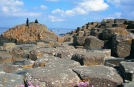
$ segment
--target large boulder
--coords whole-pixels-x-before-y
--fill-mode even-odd
[[[127,34],[115,34],[112,39],[112,48],[111,52],[112,50],[112,55],[115,56],[123,58],[130,56],[131,47],[132,41],[132,40],[134,37],[134,35],[131,33]]]
[[[96,65],[104,65],[104,61],[105,55],[103,53],[95,52],[87,52],[85,53],[77,53],[72,56],[72,60],[78,61],[81,65],[91,66]]]
[[[86,37],[84,36],[80,37],[82,36],[74,36],[73,43],[74,46],[83,46],[85,42]]]
[[[103,40],[107,40],[111,39],[111,38],[114,33],[111,29],[104,29],[100,35],[99,36],[100,39]]]
[[[104,41],[100,40],[97,38],[93,36],[90,36],[86,38],[84,46],[85,49],[101,49],[104,44]]]
[[[38,59],[34,62],[34,67],[44,67],[44,66],[41,65],[45,64],[45,67],[48,66],[52,66],[50,67],[55,66],[59,67],[60,65],[60,67],[73,68],[77,66],[80,66],[79,62],[73,61],[75,60],[63,59],[56,57],[49,56],[47,57],[43,56],[45,57],[42,57]]]
[[[122,74],[123,80],[126,81],[124,80],[134,81],[134,67],[133,69],[134,65],[134,60],[126,60],[128,61],[124,61],[120,62],[119,69]]]
[[[79,80],[78,76],[74,73],[71,69],[59,66],[51,66],[53,67],[49,66],[45,66],[45,67],[29,69],[29,70],[26,75],[26,79],[27,81],[31,81],[31,82],[34,86],[37,85],[40,87],[74,87]]]
[[[103,66],[81,66],[73,68],[74,73],[75,72],[80,76],[81,80],[84,80],[89,81],[90,84],[94,85],[94,87],[117,87],[117,86],[122,84],[123,82],[122,78],[121,77],[115,69],[111,67]]]

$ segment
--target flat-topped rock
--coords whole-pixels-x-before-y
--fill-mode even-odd
[[[8,52],[3,52],[5,51],[2,52],[1,50],[0,55],[0,64],[8,63],[9,62],[13,62],[14,60],[13,56]]]
[[[60,67],[58,66],[63,67],[73,68],[77,66],[80,66],[79,62],[74,61],[74,60],[67,59],[63,59],[56,57],[52,57],[48,56],[50,57],[42,57],[37,59],[34,64],[34,67],[39,67],[41,66],[44,67],[41,65],[45,64],[45,68],[47,66],[56,67]]]
[[[123,82],[123,80],[114,68],[105,66],[79,66],[81,67],[77,67],[73,68],[74,73],[75,72],[80,76],[81,80],[86,80],[88,81],[96,87],[117,87],[117,86],[122,84]]]
[[[119,69],[122,74],[124,80],[134,81],[134,60],[128,60],[120,62],[120,64]]]
[[[87,50],[88,52],[92,52],[103,53],[105,55],[105,59],[111,57],[111,49],[99,49],[97,50]]]
[[[125,58],[121,58],[113,57],[112,56],[110,57],[105,58],[105,65],[111,67],[119,66],[120,62],[125,60],[123,59]]]
[[[0,72],[0,87],[20,87],[23,83],[24,85],[23,77],[24,79],[24,76],[15,74],[8,73]]]
[[[9,73],[11,73],[17,70],[18,69],[23,68],[21,69],[25,68],[23,69],[32,68],[33,68],[33,64],[35,63],[33,63],[29,60],[23,59],[25,60],[14,61],[16,62],[11,63],[7,63],[3,65],[3,71]]]
[[[38,85],[40,87],[74,87],[79,80],[78,76],[70,69],[64,67],[60,67],[59,65],[59,67],[55,67],[54,69],[54,67],[46,66],[47,67],[37,68],[29,69],[29,70],[26,75],[27,81],[32,81],[30,82],[34,85]]]
[[[94,65],[104,65],[104,61],[105,55],[103,53],[95,52],[87,52],[85,53],[77,53],[73,55],[72,60],[78,61],[81,65],[91,66]]]

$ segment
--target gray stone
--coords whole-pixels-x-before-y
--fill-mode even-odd
[[[109,40],[111,38],[114,33],[111,29],[104,29],[100,35],[99,38],[103,40]]]
[[[122,58],[128,57],[130,55],[131,47],[132,40],[134,37],[134,35],[131,33],[127,34],[115,34],[112,39],[112,47],[111,52],[112,50],[112,55],[115,56]]]
[[[94,86],[95,87],[117,87],[117,86],[122,84],[123,82],[122,78],[120,76],[114,68],[105,66],[79,66],[81,67],[77,67],[73,68],[74,73],[75,72],[80,76],[81,80],[86,80],[90,82],[90,84],[93,84]]]
[[[101,49],[104,44],[104,41],[100,40],[97,38],[93,36],[90,36],[86,38],[84,46],[85,49]]]
[[[14,60],[13,56],[8,52],[4,51],[6,52],[2,51],[0,53],[0,64],[8,63],[9,62],[13,62]]]
[[[84,31],[80,31],[76,34],[79,34],[77,35],[81,37],[84,36]]]
[[[75,36],[73,40],[74,47],[75,46],[80,46],[84,45],[85,41],[86,37],[85,39],[85,36],[81,37],[79,36]]]
[[[94,65],[104,65],[104,61],[105,55],[103,53],[95,52],[87,52],[85,53],[78,53],[73,55],[72,60],[78,61],[81,65],[93,66]]]
[[[124,61],[120,62],[119,69],[121,72],[124,80],[134,81],[134,60],[126,60],[128,61]]]
[[[23,78],[25,77],[21,75],[19,75],[8,73],[0,72],[0,87],[19,87],[23,84],[24,84]]]
[[[4,43],[3,46],[4,51],[5,50],[12,51],[12,49],[17,45],[14,43]]]
[[[67,59],[62,59],[57,57],[53,57],[49,56],[50,57],[42,57],[38,59],[34,62],[34,67],[38,67],[51,66],[52,67],[53,66],[57,66],[58,68],[58,66],[70,68],[73,68],[77,66],[79,66],[81,65],[77,62],[73,60]]]
[[[111,57],[107,57],[106,59],[105,57],[105,66],[113,67],[118,66],[119,66],[120,62],[125,60],[124,59],[124,58]]]
[[[105,59],[111,57],[111,49],[101,49],[99,50],[86,50],[89,52],[94,52],[103,53],[105,55]]]
[[[41,67],[37,68],[29,69],[29,70],[26,75],[26,77],[27,81],[31,81],[33,85],[38,85],[40,87],[74,87],[79,80],[78,76],[70,69],[64,67],[58,66],[59,67],[55,66],[50,67],[52,66],[47,66],[40,68]]]
[[[12,63],[7,63],[3,65],[3,71],[9,73],[15,72],[17,69],[20,69],[23,68],[21,69],[25,68],[23,69],[27,68],[25,69],[29,68],[33,68],[33,64],[35,64],[28,60],[18,60],[20,61],[16,61]]]

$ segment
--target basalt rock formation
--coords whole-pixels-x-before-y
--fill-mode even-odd
[[[33,43],[40,41],[46,42],[53,41],[53,42],[57,41],[58,37],[57,35],[49,30],[48,30],[47,26],[37,23],[35,23],[31,22],[30,24],[29,22],[29,26],[26,26],[25,24],[14,26],[16,27],[11,28],[2,34],[0,38],[0,42],[1,42],[0,44],[3,45],[3,43],[8,42],[13,42],[17,44]]]

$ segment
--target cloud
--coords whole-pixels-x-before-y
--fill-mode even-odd
[[[48,19],[52,22],[59,22],[66,21],[64,19],[54,16],[50,15],[49,14]]]
[[[107,8],[110,6],[105,3],[104,4],[104,0],[82,0],[82,2],[75,2],[75,5],[73,9],[67,10],[56,9],[51,12],[54,14],[56,14],[57,13],[61,15],[62,16],[69,16],[82,15],[89,14],[87,13],[94,12],[103,11],[107,9]]]
[[[44,1],[48,1],[55,2],[59,0],[46,0]]]
[[[130,19],[134,18],[134,13],[133,14],[134,10],[133,8],[134,4],[134,1],[132,0],[107,0],[107,2],[113,4],[116,8],[121,9],[123,17],[130,18],[132,18]],[[133,15],[131,15],[132,13]]]
[[[45,9],[47,9],[47,6],[41,5],[40,8],[44,10]]]
[[[109,17],[103,18],[106,19],[113,19],[122,18],[121,15],[122,17],[122,13],[120,12],[117,12],[113,13],[114,14],[107,16]]]
[[[26,11],[27,10],[20,8],[25,4],[20,0],[1,0],[0,5],[0,12],[1,12],[0,16],[10,17],[14,16],[12,17],[28,17],[39,16],[43,13],[38,12],[34,13],[36,12],[32,12]]]

